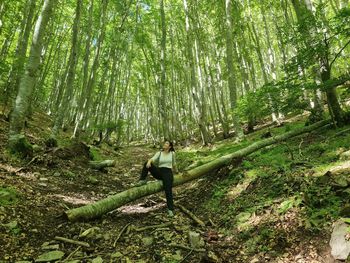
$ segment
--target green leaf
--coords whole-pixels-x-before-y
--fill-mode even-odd
[[[46,253],[45,253],[39,256],[39,258],[34,261],[36,262],[49,262],[59,260],[63,257],[65,253],[61,251],[51,251]]]

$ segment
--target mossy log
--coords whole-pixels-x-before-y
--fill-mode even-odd
[[[101,170],[107,167],[111,167],[115,166],[116,162],[115,160],[105,160],[103,161],[90,161],[89,163],[92,168],[97,170]]]
[[[311,131],[324,126],[331,122],[328,120],[324,120],[308,126],[276,136],[272,137],[253,143],[247,147],[239,150],[227,155],[218,158],[212,161],[192,169],[186,172],[174,176],[174,186],[180,185],[193,180],[232,163],[232,161],[238,158],[242,158],[256,151],[265,147]],[[97,218],[130,202],[138,199],[161,191],[163,187],[161,181],[155,181],[139,187],[134,187],[91,204],[65,211],[65,214],[70,221],[87,220]]]

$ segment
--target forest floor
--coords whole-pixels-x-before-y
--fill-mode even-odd
[[[0,262],[47,262],[43,258],[49,251],[63,252],[59,262],[249,262],[316,262],[335,262],[330,255],[329,241],[333,223],[340,215],[340,210],[349,196],[347,185],[325,184],[319,181],[330,168],[342,164],[339,156],[350,148],[350,136],[345,127],[337,130],[326,128],[294,138],[285,143],[271,146],[250,155],[241,162],[174,189],[174,199],[206,223],[206,227],[201,227],[179,209],[175,209],[175,218],[167,217],[163,193],[152,195],[115,210],[96,220],[85,222],[69,222],[62,215],[65,210],[87,204],[130,188],[137,181],[143,162],[154,154],[156,149],[143,145],[123,147],[117,151],[108,146],[95,147],[71,140],[63,134],[58,148],[46,148],[44,142],[49,134],[50,119],[44,114],[35,114],[25,132],[31,143],[42,146],[31,158],[24,160],[9,155],[5,148],[8,131],[8,122],[0,116],[0,199]],[[198,165],[234,150],[241,148],[262,137],[269,131],[274,135],[302,126],[302,121],[295,120],[283,127],[267,128],[248,136],[238,144],[232,139],[217,142],[211,149],[197,147],[178,149],[178,159],[180,171],[191,165]],[[111,159],[117,160],[116,165],[101,172],[90,168],[88,163],[92,159],[96,160]],[[191,249],[189,234],[200,236],[199,249]],[[74,244],[54,239],[60,237],[86,243]],[[6,199],[9,192],[14,194]]]

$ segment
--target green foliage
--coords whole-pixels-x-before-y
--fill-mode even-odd
[[[267,116],[270,112],[270,110],[268,106],[269,105],[267,95],[263,92],[259,92],[262,90],[260,90],[256,92],[249,92],[243,97],[239,99],[237,104],[236,111],[242,120],[247,121],[250,119],[253,119],[260,120]]]
[[[302,202],[302,200],[300,196],[292,196],[284,201],[280,204],[277,211],[281,214],[285,214],[288,210],[294,207],[298,207]]]
[[[63,177],[69,180],[73,180],[76,179],[77,175],[74,173],[68,170],[64,170],[62,173]]]
[[[13,235],[19,235],[21,232],[22,231],[17,221],[12,221],[6,224],[1,224]]]
[[[12,205],[18,202],[19,200],[19,195],[17,191],[14,188],[10,187],[0,187],[0,205],[3,206]]]
[[[11,153],[21,158],[30,157],[33,155],[33,148],[32,146],[27,140],[23,134],[18,134],[20,135],[11,136],[9,139],[8,148],[10,152]]]
[[[104,159],[100,152],[100,149],[96,147],[90,146],[89,150],[90,158],[91,160],[96,161],[100,161],[104,160]]]

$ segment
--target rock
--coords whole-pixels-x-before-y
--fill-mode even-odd
[[[337,220],[334,224],[333,232],[332,233],[330,243],[331,249],[331,253],[334,258],[338,260],[346,260],[348,256],[350,253],[350,241],[346,241],[346,236],[348,232],[348,225],[341,220]]]
[[[64,256],[64,252],[60,251],[51,251],[46,253],[45,253],[39,256],[39,258],[34,261],[36,262],[49,262],[59,260]]]
[[[198,248],[204,245],[204,243],[199,233],[191,231],[189,231],[188,236],[189,240],[189,244],[190,243],[192,248]]]
[[[146,238],[142,238],[142,242],[144,246],[151,246],[153,244],[154,240],[154,238],[152,237],[144,237]]]

